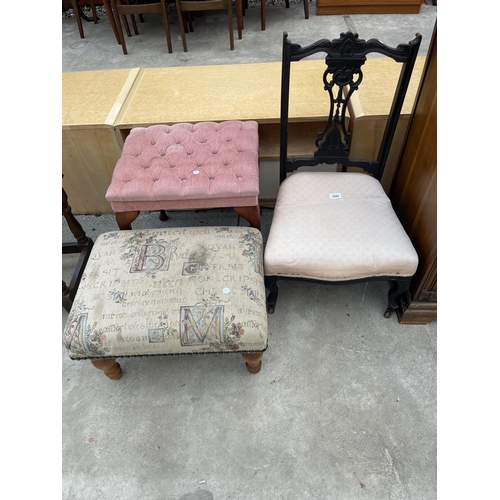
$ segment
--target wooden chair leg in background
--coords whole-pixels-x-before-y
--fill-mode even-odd
[[[63,280],[62,285],[62,304],[66,311],[69,312],[80,282],[93,245],[93,240],[87,236],[79,221],[75,217],[72,212],[71,207],[68,203],[68,197],[63,187],[62,190],[62,213],[72,234],[77,242],[67,242],[62,244],[62,254],[70,254],[79,253],[78,263],[75,267],[69,286]]]
[[[81,17],[78,4],[78,0],[71,0],[71,2],[73,10],[77,23],[80,35],[82,39],[84,38],[84,34]]]
[[[71,294],[71,290],[67,285],[63,279],[62,284],[62,305],[67,312],[69,313],[71,309],[72,305]]]

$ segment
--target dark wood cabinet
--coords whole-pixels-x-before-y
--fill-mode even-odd
[[[316,7],[316,15],[334,15],[357,14],[419,14],[422,0],[317,0]]]
[[[434,30],[406,138],[402,150],[398,166],[390,192],[390,196],[395,210],[419,254],[419,266],[412,282],[411,289],[412,301],[404,310],[398,310],[398,318],[401,324],[424,324],[437,319],[437,28],[435,24]]]

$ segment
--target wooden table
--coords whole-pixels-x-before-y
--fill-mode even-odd
[[[104,197],[125,139],[133,127],[190,122],[236,120],[256,120],[259,124],[259,150],[261,162],[261,202],[270,203],[275,199],[279,185],[279,134],[281,79],[281,62],[262,63],[131,69],[68,73],[63,73],[63,171],[65,175],[65,185],[75,214],[113,213]],[[328,95],[320,84],[325,67],[323,59],[292,63],[290,92],[289,139],[288,153],[290,157],[313,154],[316,135],[323,128],[330,105]],[[361,87],[350,108],[350,127],[353,133],[352,147],[359,153],[369,153],[387,118],[390,104],[385,88],[388,70],[373,59],[367,60],[366,67],[379,66],[378,77],[366,75],[367,81],[380,79],[373,90]],[[383,181],[384,188],[390,184],[408,120],[420,74],[416,71],[403,112],[402,120],[405,124],[398,129]],[[333,170],[336,166],[320,166],[325,170]]]
[[[363,82],[360,86],[358,91],[354,93],[348,107],[350,118],[349,128],[352,135],[351,156],[375,160],[383,134],[401,69],[401,65],[387,58],[374,57],[368,59],[362,68],[363,72]],[[425,56],[418,56],[416,62],[393,141],[392,147],[389,155],[381,182],[384,189],[388,194],[394,176],[405,135],[407,130],[425,61]]]
[[[420,12],[421,0],[317,0],[316,7],[316,15],[334,15],[357,14],[415,14]]]
[[[78,214],[112,213],[111,207],[105,198],[105,193],[109,185],[114,167],[121,154],[121,144],[117,141],[114,126],[117,115],[140,69],[128,69],[63,73],[62,78],[62,165],[65,189],[71,202],[73,213]]]

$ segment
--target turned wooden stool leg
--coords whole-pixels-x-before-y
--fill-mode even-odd
[[[247,368],[250,373],[255,374],[259,372],[261,368],[262,363],[261,359],[264,353],[243,353],[242,355],[246,363]]]
[[[131,226],[132,222],[138,217],[140,211],[128,211],[126,212],[115,212],[115,216],[118,226],[120,230],[128,230],[132,229]]]
[[[249,222],[250,226],[259,230],[261,229],[261,217],[260,206],[258,203],[256,206],[234,207],[235,212],[241,217],[242,217]]]
[[[97,368],[104,371],[105,375],[109,377],[109,378],[113,380],[117,380],[121,378],[122,374],[122,370],[121,366],[117,363],[115,359],[95,359],[91,360],[92,364]]]

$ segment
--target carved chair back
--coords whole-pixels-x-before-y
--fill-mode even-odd
[[[366,40],[358,39],[358,35],[351,32],[342,33],[339,39],[327,40],[320,40],[304,48],[288,39],[288,33],[283,32],[280,144],[280,184],[286,177],[287,173],[293,172],[302,166],[315,166],[321,164],[341,164],[344,171],[346,167],[359,167],[379,180],[381,179],[390,149],[422,37],[417,33],[411,42],[392,48],[375,39]],[[346,124],[346,111],[352,95],[357,91],[363,80],[363,72],[362,67],[370,53],[377,53],[391,58],[395,61],[402,64],[399,79],[389,114],[385,130],[376,159],[372,160],[349,158],[349,152],[351,137]],[[291,62],[299,61],[319,52],[326,53],[325,61],[326,67],[323,76],[323,85],[329,96],[330,108],[326,125],[318,134],[315,144],[317,148],[313,157],[304,157],[287,160],[288,118]]]

